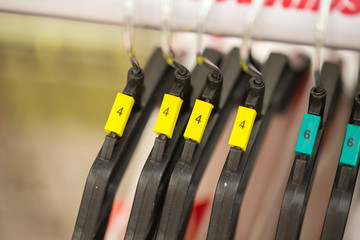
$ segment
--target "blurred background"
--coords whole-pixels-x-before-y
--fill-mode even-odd
[[[122,41],[122,27],[10,14],[0,13],[0,167],[0,239],[70,239],[71,237],[86,178],[91,165],[103,142],[105,134],[103,129],[116,93],[122,90],[125,85],[126,74],[130,64],[124,52]],[[140,62],[145,64],[158,42],[159,36],[158,32],[149,30],[138,30],[136,34],[136,53]]]

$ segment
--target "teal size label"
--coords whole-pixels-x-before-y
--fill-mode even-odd
[[[357,164],[359,158],[360,142],[360,126],[349,124],[348,123],[344,141],[341,155],[339,163],[339,165],[346,165],[355,168]]]
[[[295,150],[295,155],[303,154],[308,155],[306,156],[311,157],[316,138],[319,126],[321,121],[321,117],[316,115],[305,113],[303,117],[303,119],[300,130]]]

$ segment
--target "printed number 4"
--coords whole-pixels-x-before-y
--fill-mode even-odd
[[[120,117],[122,114],[123,108],[119,109],[117,112],[119,115]]]
[[[242,130],[245,126],[245,120],[242,122],[241,122],[239,126],[242,127]]]
[[[202,115],[199,115],[196,119],[195,117],[195,121],[199,122],[198,123],[198,125],[201,121],[201,119]]]
[[[163,111],[163,115],[164,113],[166,117],[169,113],[169,107]]]

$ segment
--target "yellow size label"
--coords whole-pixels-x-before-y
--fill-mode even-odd
[[[155,126],[153,130],[153,131],[159,135],[162,134],[166,135],[167,137],[171,139],[173,134],[174,129],[178,118],[183,101],[180,97],[174,96],[169,94],[165,94],[163,99],[157,119]]]
[[[131,112],[133,105],[135,101],[133,97],[126,95],[122,93],[118,93],[115,100],[108,119],[104,129],[108,132],[114,132],[120,137],[122,137],[124,130]]]
[[[237,114],[233,128],[231,134],[228,144],[232,147],[236,147],[235,146],[240,148],[244,151],[246,151],[247,146],[251,133],[255,119],[257,114],[255,110],[241,106],[239,106]]]
[[[209,118],[212,110],[214,106],[211,104],[201,100],[197,99],[196,101],[189,120],[184,134],[185,139],[190,139],[194,140],[198,143],[200,143],[207,124]]]

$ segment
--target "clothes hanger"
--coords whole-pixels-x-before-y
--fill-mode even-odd
[[[333,110],[335,107],[336,100],[339,93],[338,89],[340,85],[341,69],[339,65],[327,62],[324,63],[320,72],[321,60],[320,56],[322,48],[325,26],[330,8],[331,0],[326,0],[320,2],[320,11],[317,18],[316,27],[315,55],[314,66],[315,85],[311,90],[309,100],[308,113],[305,113],[303,119],[298,138],[295,150],[295,156],[294,161],[284,195],[277,228],[276,239],[298,239],[300,235],[304,216],[314,177],[323,137],[325,133],[327,124],[331,118]]]
[[[118,93],[105,128],[109,133],[105,138],[104,143],[91,168],[88,175],[85,186],[73,234],[72,239],[103,239],[105,232],[114,196],[118,185],[124,173],[138,140],[153,109],[159,100],[158,97],[163,90],[169,71],[168,66],[161,56],[161,50],[156,50],[152,56],[144,72],[141,68],[134,54],[132,46],[132,23],[131,19],[133,8],[131,1],[125,1],[125,6],[128,14],[127,19],[128,23],[126,27],[125,36],[126,34],[125,44],[128,56],[132,65],[128,73],[127,84],[122,93]]]
[[[201,98],[197,99],[184,134],[186,141],[180,157],[172,173],[166,195],[159,226],[156,233],[156,239],[183,239],[188,223],[192,205],[198,185],[206,167],[208,161],[221,133],[227,118],[236,103],[245,96],[245,87],[249,77],[243,73],[239,64],[238,49],[233,49],[225,59],[219,69],[200,54],[202,36],[205,26],[206,19],[213,3],[212,1],[203,1],[199,15],[197,60],[199,64],[203,64],[210,70]],[[216,81],[217,76],[223,76],[222,88]],[[201,102],[202,107],[197,106],[197,102]]]
[[[360,140],[360,84],[354,98],[352,109],[344,140],[343,146],[336,173],[325,219],[322,231],[321,239],[323,240],[327,239],[331,240],[342,239],[344,234],[354,191],[357,179],[359,167],[358,160],[359,162]]]
[[[272,53],[265,64],[263,65],[261,74],[253,65],[249,64],[249,57],[250,49],[248,46],[251,36],[256,16],[263,5],[263,1],[254,1],[247,18],[245,30],[245,35],[240,53],[241,62],[242,68],[251,75],[249,91],[245,102],[239,108],[232,132],[229,142],[230,150],[219,179],[214,198],[208,231],[207,235],[207,239],[233,239],[235,233],[238,217],[245,191],[265,133],[271,118],[274,113],[284,108],[282,102],[292,96],[291,94],[296,88],[298,84],[306,73],[309,65],[309,60],[303,57],[298,67],[292,68],[289,64],[285,55]],[[263,78],[266,82],[266,90],[265,85]]]
[[[178,118],[174,132],[169,134],[169,122],[168,118],[172,117],[172,113],[176,107],[164,98],[154,129],[155,132],[159,134],[155,141],[153,149],[145,164],[140,176],[126,232],[125,239],[148,239],[153,237],[161,211],[164,199],[165,192],[169,181],[170,175],[179,156],[185,141],[182,136],[192,109],[189,106],[189,99],[190,87],[189,85],[186,102]],[[169,9],[165,8],[164,11],[163,32],[162,43],[163,55],[169,64],[176,69],[175,74],[184,67],[174,59],[174,55],[171,50],[170,43],[171,36],[169,25]],[[194,88],[190,95],[191,103],[199,95],[199,91],[194,89],[201,89],[201,83],[199,79],[204,79],[208,73],[201,70],[199,64],[195,69],[192,75],[194,80]],[[206,51],[206,55],[216,63],[220,62],[221,59],[220,54],[214,51]],[[179,89],[178,84],[175,80],[169,95],[174,95],[174,90]],[[175,125],[173,117],[170,122]]]
[[[180,154],[185,141],[182,136],[191,112],[189,105],[200,95],[199,90],[202,84],[200,80],[206,78],[207,72],[202,70],[198,64],[193,72],[194,86],[193,92],[190,85],[190,72],[176,60],[171,47],[171,34],[170,21],[172,9],[172,1],[163,1],[161,12],[162,12],[163,28],[162,33],[161,44],[164,57],[168,64],[175,69],[175,80],[168,94],[165,94],[163,100],[154,129],[158,136],[155,141],[152,151],[149,156],[140,175],[126,232],[125,239],[152,239],[159,220],[166,191],[169,181],[171,173]],[[204,53],[217,64],[222,60],[219,52],[209,50]],[[177,75],[182,72],[186,72],[186,78],[180,79]]]

